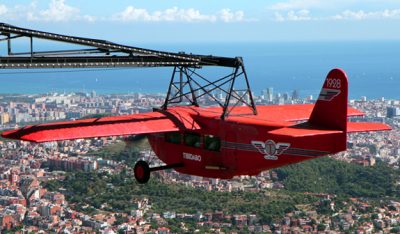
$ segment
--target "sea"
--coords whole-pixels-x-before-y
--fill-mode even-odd
[[[400,41],[326,41],[322,42],[258,42],[174,43],[161,44],[157,43],[126,44],[139,47],[174,52],[183,52],[197,54],[233,57],[239,56],[243,58],[252,90],[257,96],[264,89],[272,87],[275,93],[289,93],[296,89],[302,97],[318,94],[328,72],[334,68],[340,68],[345,70],[349,78],[349,98],[356,99],[365,96],[369,99],[377,99],[383,97],[387,99],[400,99]],[[172,73],[172,68],[126,68],[122,69],[48,69],[0,70],[0,93],[7,94],[27,94],[75,92],[89,92],[94,91],[100,94],[145,93],[165,93]],[[203,68],[206,75],[212,77],[214,70]]]

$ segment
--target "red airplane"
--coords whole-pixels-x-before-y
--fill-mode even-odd
[[[357,122],[347,122],[348,117],[364,115],[360,111],[348,107],[348,80],[345,72],[339,69],[333,69],[328,75],[324,83],[316,104],[258,106],[256,115],[229,116],[221,120],[222,108],[213,107],[207,108],[192,106],[177,106],[144,114],[138,114],[35,125],[5,132],[1,135],[6,138],[35,142],[44,142],[87,138],[147,134],[149,141],[154,152],[166,165],[150,168],[148,163],[142,160],[137,162],[134,169],[135,177],[139,183],[145,183],[149,180],[151,171],[172,168],[181,173],[213,178],[229,179],[239,175],[256,175],[265,170],[341,152],[346,150],[346,141],[347,133],[371,131],[391,130],[389,126],[381,123]],[[244,107],[236,107],[236,113],[245,112]]]

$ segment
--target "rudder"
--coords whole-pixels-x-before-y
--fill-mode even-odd
[[[309,121],[310,124],[315,125],[329,129],[347,131],[347,114],[348,92],[348,79],[346,74],[342,69],[335,68],[329,72],[321,90],[320,94],[311,114]]]

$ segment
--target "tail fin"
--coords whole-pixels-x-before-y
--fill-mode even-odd
[[[335,68],[329,72],[321,90],[320,94],[312,112],[309,121],[313,125],[315,125],[329,129],[336,130],[347,131],[347,114],[348,92],[348,81],[346,73],[343,70]]]

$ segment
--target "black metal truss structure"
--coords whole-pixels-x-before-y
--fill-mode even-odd
[[[4,41],[7,42],[8,57],[0,57],[0,68],[79,68],[98,67],[148,67],[179,66],[214,66],[237,67],[237,59],[233,58],[198,55],[179,53],[172,53],[135,47],[127,46],[103,40],[69,36],[40,31],[22,28],[2,23],[0,23],[0,42]],[[89,47],[84,49],[49,51],[34,51],[34,39],[41,39],[74,44]],[[24,37],[30,39],[30,51],[19,53],[13,53],[12,48],[12,41]]]
[[[200,99],[205,98],[221,107],[223,110],[221,117],[224,120],[228,115],[232,114],[236,106],[245,106],[249,107],[251,112],[245,114],[257,114],[257,112],[250,87],[245,69],[243,64],[236,67],[230,72],[228,74],[216,79],[211,80],[200,74],[195,68],[178,66],[174,68],[167,93],[167,95],[162,109],[167,109],[169,105],[184,104],[189,105],[200,106]],[[236,87],[238,82],[242,83],[239,89]],[[242,60],[238,58],[240,62]]]
[[[252,113],[256,115],[256,107],[254,103],[247,76],[242,59],[238,57],[233,58],[208,55],[200,55],[181,53],[174,53],[129,46],[119,44],[103,40],[70,36],[34,30],[22,28],[0,22],[0,42],[6,42],[7,56],[0,56],[0,68],[5,69],[44,68],[107,68],[130,67],[173,67],[173,73],[165,102],[162,108],[165,109],[170,105],[186,103],[198,106],[200,97],[207,96],[212,99],[223,108],[222,118],[227,117],[235,106],[242,105],[250,107]],[[86,47],[79,49],[42,51],[35,51],[34,42],[37,39],[68,43]],[[205,66],[215,66],[233,69],[228,75],[213,81],[199,74],[196,70]],[[13,52],[12,42],[19,38],[28,38],[30,51],[22,52]],[[243,79],[245,85],[244,89],[234,89],[238,79]],[[224,101],[215,97],[215,92],[221,92],[224,96]]]

